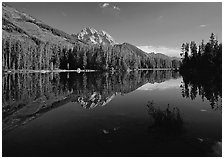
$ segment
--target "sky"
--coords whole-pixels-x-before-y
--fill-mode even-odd
[[[92,27],[98,30],[103,30],[110,34],[114,38],[117,43],[127,42],[136,46],[147,52],[160,52],[172,56],[179,56],[182,43],[193,41],[200,43],[203,38],[206,42],[213,31],[217,36],[220,43],[222,40],[222,6],[221,2],[151,2],[123,2],[119,3],[111,2],[60,2],[36,3],[18,2],[16,3],[8,3],[9,5],[38,19],[46,23],[47,24],[70,34],[76,34],[86,27]]]

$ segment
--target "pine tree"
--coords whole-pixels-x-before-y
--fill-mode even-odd
[[[181,52],[180,55],[182,59],[184,59],[185,49],[185,43],[183,43],[181,48]]]
[[[83,50],[83,68],[85,71],[87,64],[87,57],[86,52],[87,51]]]

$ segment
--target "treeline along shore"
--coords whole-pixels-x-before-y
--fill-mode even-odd
[[[180,66],[180,61],[161,58],[157,58],[146,55],[148,54],[139,53],[139,54],[128,48],[135,47],[127,43],[123,44],[111,46],[83,45],[74,44],[73,47],[47,42],[46,43],[40,42],[36,44],[30,41],[22,41],[14,39],[9,36],[8,38],[2,39],[3,47],[3,70],[65,70],[78,70],[76,69],[85,70],[124,70],[145,69],[149,69],[158,68],[156,69],[172,68],[176,69]]]
[[[205,44],[204,40],[202,40],[201,44],[197,45],[195,41],[191,41],[190,43],[183,43],[182,46],[182,53],[180,54],[182,57],[182,63],[180,67],[182,74],[187,73],[196,73],[194,72],[201,73],[209,73],[216,74],[214,73],[222,74],[222,43],[219,43],[217,38],[216,38],[214,33],[212,33],[210,37],[208,42]]]

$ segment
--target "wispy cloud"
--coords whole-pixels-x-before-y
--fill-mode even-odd
[[[156,18],[156,22],[161,23],[164,21],[164,17],[165,16],[161,15]]]
[[[109,3],[101,3],[99,4],[100,8],[109,8],[109,7],[116,10],[120,10],[119,11],[121,10],[118,6],[114,5],[110,5]],[[112,7],[110,7],[110,6],[111,6]]]
[[[138,46],[138,48],[148,53],[154,52],[155,53],[162,53],[169,56],[174,57],[180,57],[180,51],[181,53],[180,49],[176,48],[171,48],[164,46],[154,46],[148,45],[150,46]]]
[[[199,27],[203,28],[207,26],[208,25],[203,24],[199,26]]]
[[[103,14],[112,15],[118,16],[120,14],[121,8],[120,8],[117,6],[110,3],[100,3],[99,6],[102,10],[102,12]]]
[[[160,17],[159,15],[159,19],[162,19],[163,18],[162,14]]]
[[[111,4],[107,3],[101,3],[98,5],[102,8],[105,8],[109,6]]]
[[[113,6],[113,9],[121,11],[120,10],[120,8],[116,6]]]
[[[61,14],[65,17],[68,15],[66,13],[62,11]]]

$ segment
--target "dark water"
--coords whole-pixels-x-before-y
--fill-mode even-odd
[[[118,73],[111,74],[107,73],[56,73],[42,74],[38,73],[26,74],[3,74],[3,96],[2,100],[3,110],[2,136],[3,156],[221,156],[222,132],[222,122],[221,81],[203,77],[204,81],[197,78],[179,76],[179,72],[163,71],[140,71],[142,72]]]

